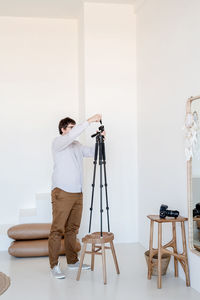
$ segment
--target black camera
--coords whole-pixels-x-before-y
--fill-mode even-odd
[[[163,203],[160,207],[160,218],[164,219],[166,216],[171,217],[177,218],[179,215],[179,211],[175,210],[167,210],[168,206],[167,205],[163,205]]]
[[[193,217],[197,217],[198,216],[199,218],[200,214],[200,203],[197,203],[195,208],[193,210]]]

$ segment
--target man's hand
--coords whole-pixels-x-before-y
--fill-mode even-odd
[[[100,134],[104,136],[104,139],[106,137],[106,133],[105,130]]]
[[[101,114],[95,114],[95,115],[91,117],[87,120],[89,123],[96,122],[100,122],[101,118],[102,118]]]

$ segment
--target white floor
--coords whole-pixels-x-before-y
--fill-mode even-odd
[[[11,257],[5,252],[0,252],[0,271],[6,273],[11,279],[11,285],[7,291],[1,296],[1,300],[31,300],[35,299],[50,300],[65,300],[63,299],[78,300],[84,299],[91,300],[114,300],[137,299],[154,300],[159,299],[166,300],[170,299],[181,300],[200,300],[200,294],[193,289],[186,287],[185,283],[182,279],[173,277],[173,273],[169,273],[162,278],[162,289],[157,289],[156,280],[158,278],[153,276],[151,281],[147,280],[147,269],[144,254],[144,248],[138,244],[120,244],[115,245],[120,269],[120,275],[116,275],[114,264],[109,250],[107,250],[107,272],[108,284],[104,286],[102,276],[101,259],[100,255],[95,257],[95,268],[94,272],[88,271],[82,271],[81,277],[79,282],[76,281],[76,271],[71,271],[67,270],[67,265],[65,261],[65,257],[60,258],[62,268],[66,270],[67,278],[62,280],[55,279],[50,276],[48,261],[48,257],[32,258],[15,258]],[[86,264],[90,262],[90,256],[86,255],[85,260]]]

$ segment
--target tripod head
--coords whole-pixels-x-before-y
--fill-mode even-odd
[[[95,133],[96,134],[91,135],[92,138],[96,136],[100,136],[101,134],[104,130],[104,125],[102,125],[98,128],[100,130]],[[100,120],[101,125],[102,123],[102,120]]]

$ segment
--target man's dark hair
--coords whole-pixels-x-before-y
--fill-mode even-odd
[[[60,120],[58,128],[59,130],[59,132],[62,136],[62,129],[61,131],[62,127],[64,129],[66,129],[69,124],[71,124],[75,125],[76,123],[74,120],[68,117],[66,118],[65,118],[61,120]]]

